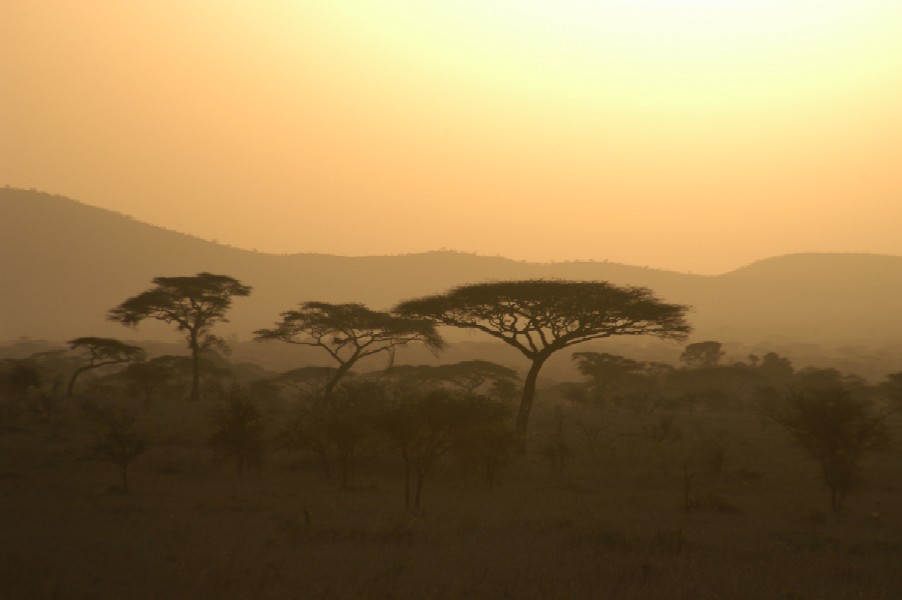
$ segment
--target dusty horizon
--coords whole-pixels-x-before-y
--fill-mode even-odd
[[[793,1],[671,2],[657,0],[462,2],[453,7],[408,1],[280,3],[157,2],[153,7],[37,0],[0,8],[9,33],[0,43],[0,78],[6,85],[0,104],[0,184],[48,191],[132,216],[144,222],[241,248],[280,254],[393,255],[445,249],[531,261],[597,260],[701,274],[720,274],[767,257],[803,252],[855,252],[902,255],[897,226],[902,220],[902,112],[902,6],[878,0],[857,3]]]
[[[220,240],[205,238],[190,232],[145,221],[134,216],[114,209],[105,209],[64,195],[35,189],[37,193],[63,198],[91,208],[106,210],[143,224],[199,239],[203,241],[239,250],[275,256],[318,255],[349,258],[385,257],[438,253],[449,253],[491,258],[499,258],[516,262],[544,265],[551,265],[559,263],[607,263],[672,272],[690,275],[711,276],[723,275],[766,260],[795,255],[805,255],[858,254],[875,256],[898,257],[902,258],[902,254],[873,252],[839,251],[820,251],[816,250],[793,252],[767,256],[761,256],[718,272],[705,273],[684,269],[661,267],[612,260],[607,258],[533,259],[497,254],[490,255],[476,251],[470,251],[447,247],[431,248],[416,251],[391,253],[377,252],[366,254],[352,254],[337,252],[327,252],[307,251],[289,252],[269,251],[258,248],[243,247]],[[19,189],[6,185],[5,189]]]

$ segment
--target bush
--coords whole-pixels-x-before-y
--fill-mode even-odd
[[[209,441],[218,461],[234,461],[237,471],[240,475],[247,467],[259,467],[262,463],[265,448],[264,441],[264,430],[259,410],[244,390],[237,387],[231,390],[225,407],[216,412],[215,416],[216,428]]]
[[[130,491],[128,475],[128,468],[133,461],[145,451],[145,440],[142,434],[136,428],[134,418],[128,413],[111,409],[98,409],[93,414],[94,419],[99,423],[99,429],[91,446],[91,453],[94,458],[115,463],[119,466],[122,486],[122,491],[126,493]]]
[[[783,427],[818,462],[821,476],[829,491],[831,510],[838,515],[843,509],[846,495],[858,482],[861,458],[867,453],[883,448],[889,439],[885,421],[889,413],[874,412],[870,402],[856,397],[842,387],[817,387],[808,389],[795,389],[783,396],[777,396],[762,402],[761,407],[763,414]]]

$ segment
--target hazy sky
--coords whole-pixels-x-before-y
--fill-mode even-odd
[[[721,272],[763,257],[797,251],[867,251],[902,255],[902,2],[894,0],[260,0],[0,0],[0,185],[34,187],[133,215],[141,220],[242,247],[266,251],[383,254],[447,248],[533,260],[599,259],[706,273]]]

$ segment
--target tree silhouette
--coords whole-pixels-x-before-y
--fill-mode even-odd
[[[838,516],[842,511],[846,495],[857,484],[860,461],[864,454],[883,448],[889,439],[885,421],[890,412],[876,413],[867,400],[857,398],[847,390],[837,386],[819,386],[807,389],[793,389],[783,396],[772,396],[762,402],[760,407],[763,414],[783,427],[818,463],[822,478],[829,491],[831,510]]]
[[[768,352],[758,361],[756,361],[756,368],[761,375],[774,386],[779,387],[788,385],[791,381],[795,372],[790,359],[782,356],[775,352]]]
[[[177,376],[178,364],[183,357],[164,355],[147,361],[131,363],[124,368],[120,375],[132,392],[139,393],[143,398],[145,406],[150,406],[155,392],[159,389],[167,387]]]
[[[40,388],[42,381],[41,372],[26,359],[4,359],[3,364],[6,368],[4,373],[0,377],[0,389],[8,394],[12,397],[24,396],[31,388]]]
[[[617,392],[613,397],[614,403],[621,408],[635,413],[650,415],[660,408],[668,407],[672,408],[675,402],[670,387],[671,378],[676,371],[671,365],[652,361],[643,362],[640,369],[625,374],[618,380]]]
[[[511,413],[508,406],[501,401],[483,397],[474,397],[468,405],[473,415],[456,434],[454,440],[454,452],[463,464],[482,471],[489,489],[494,489],[497,474],[507,463],[516,445],[516,436],[509,424]],[[511,382],[507,378],[499,381]]]
[[[473,395],[479,389],[488,384],[493,384],[503,380],[512,382],[520,379],[514,370],[490,361],[480,360],[469,360],[456,363],[436,365],[404,365],[393,367],[385,372],[384,376],[409,383],[413,382],[433,387],[442,387],[446,385],[467,395]]]
[[[896,372],[886,376],[886,381],[879,384],[879,389],[884,396],[897,407],[902,407],[902,372]]]
[[[145,451],[145,441],[143,436],[136,428],[134,418],[127,413],[108,409],[100,409],[92,414],[100,425],[90,449],[92,454],[96,458],[114,463],[119,467],[123,493],[129,493],[128,466]]]
[[[336,368],[325,366],[308,366],[292,369],[267,380],[278,386],[287,386],[295,392],[295,398],[304,402],[322,398],[326,387],[335,375]]]
[[[323,479],[327,481],[331,478],[332,466],[329,457],[328,441],[324,432],[324,414],[320,411],[313,411],[305,408],[294,418],[290,420],[284,428],[276,437],[276,446],[283,450],[295,450],[309,453],[315,455],[319,462],[323,475]]]
[[[724,355],[721,342],[713,341],[706,341],[689,344],[687,345],[680,357],[680,361],[690,368],[699,368],[716,366]]]
[[[774,393],[774,389],[762,375],[755,370],[741,363],[730,365],[696,366],[689,368],[674,369],[667,381],[668,390],[677,398],[685,410],[723,410],[729,406],[738,408],[750,394],[761,394],[762,387],[766,393]],[[770,392],[766,391],[770,387]]]
[[[347,489],[356,473],[358,461],[362,452],[369,447],[373,439],[373,416],[389,402],[392,391],[378,380],[352,379],[344,381],[335,389],[331,403],[311,412],[311,422],[317,430],[326,447],[334,452],[340,476],[340,485],[342,489]]]
[[[131,327],[148,318],[159,320],[176,327],[185,337],[192,356],[192,382],[190,398],[195,401],[200,399],[200,355],[202,350],[223,341],[209,332],[215,324],[228,321],[225,317],[234,296],[248,296],[253,289],[228,276],[203,272],[194,276],[176,277],[157,277],[152,280],[154,287],[128,299],[108,313],[109,319]]]
[[[502,380],[519,380],[518,374],[514,370],[492,362],[483,360],[469,360],[456,363],[436,366],[438,376],[467,395],[472,395],[486,383]]]
[[[67,396],[72,397],[77,378],[84,372],[106,366],[143,360],[145,352],[141,348],[110,338],[88,337],[79,337],[66,342],[72,350],[84,350],[87,354],[88,364],[76,369],[70,379],[67,390]]]
[[[233,388],[225,405],[216,412],[215,417],[216,427],[208,442],[213,449],[217,460],[222,461],[233,460],[238,474],[242,474],[246,467],[259,467],[262,462],[265,448],[262,415],[250,396],[243,389]]]
[[[640,362],[621,356],[607,353],[591,352],[575,352],[572,356],[580,373],[590,379],[590,398],[602,406],[608,402],[621,379],[628,374],[641,371],[644,365]]]
[[[270,329],[261,329],[254,332],[257,340],[277,340],[289,343],[323,348],[339,365],[325,386],[323,394],[326,404],[330,401],[336,385],[360,359],[384,352],[393,355],[395,349],[416,342],[421,342],[433,349],[442,348],[442,341],[431,321],[421,319],[401,317],[383,312],[374,311],[358,303],[334,304],[319,302],[304,302],[296,309],[281,313],[282,320]]]
[[[403,302],[394,311],[406,316],[432,319],[443,324],[482,331],[519,350],[531,363],[524,385],[516,422],[517,433],[524,438],[535,394],[537,376],[542,366],[553,353],[577,343],[619,335],[652,335],[664,338],[682,339],[691,330],[683,315],[689,307],[661,302],[649,289],[638,287],[620,287],[607,282],[588,282],[549,280],[527,280],[521,281],[480,283],[456,287],[446,293]]]
[[[453,449],[457,437],[481,416],[486,416],[479,409],[482,403],[471,397],[457,396],[445,390],[436,390],[423,394],[415,394],[395,406],[387,407],[378,413],[374,419],[377,427],[387,436],[400,453],[404,461],[404,479],[405,505],[420,509],[423,487],[427,476],[443,455]]]

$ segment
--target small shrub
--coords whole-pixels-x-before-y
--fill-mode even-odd
[[[130,491],[128,475],[128,469],[131,463],[145,451],[145,440],[142,434],[136,428],[134,418],[126,412],[109,409],[98,409],[94,417],[100,427],[90,448],[92,456],[98,459],[115,463],[120,469],[122,491],[126,493]]]
[[[234,461],[237,471],[240,475],[248,467],[260,467],[264,454],[264,432],[260,411],[241,388],[234,388],[229,394],[226,406],[218,411],[215,416],[216,428],[209,441],[218,461]]]

